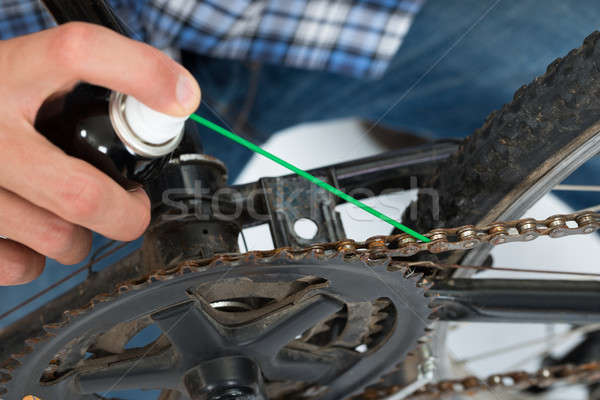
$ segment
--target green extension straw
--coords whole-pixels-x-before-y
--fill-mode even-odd
[[[254,152],[262,155],[322,188],[341,198],[347,202],[351,203],[378,218],[390,224],[404,232],[424,242],[430,242],[430,239],[378,211],[327,183],[303,170],[285,161],[247,140],[196,114],[191,114],[190,119],[206,127],[249,149]]]

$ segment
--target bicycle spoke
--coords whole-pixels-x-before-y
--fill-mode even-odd
[[[557,185],[551,190],[556,191],[575,191],[596,192],[600,192],[600,185],[573,185],[559,184],[561,185]]]
[[[600,324],[594,324],[581,327],[562,333],[558,333],[551,336],[546,336],[518,343],[508,346],[482,353],[462,359],[455,360],[456,363],[464,364],[483,360],[489,358],[501,355],[505,353],[515,351],[534,346],[541,345],[544,341],[548,341],[552,344],[559,340],[567,339],[580,334],[581,335],[600,330]],[[545,347],[544,349],[538,352],[528,355],[529,358],[542,355],[547,352],[548,347]]]
[[[428,261],[422,262],[414,262],[410,263],[410,267],[428,266],[435,267],[435,265],[442,266],[445,268],[464,269],[470,269],[478,271],[498,271],[518,273],[538,273],[542,274],[565,275],[588,277],[600,277],[600,273],[582,272],[548,270],[519,268],[496,266],[489,267],[485,266],[462,265],[454,264],[439,264],[441,263],[434,264]]]

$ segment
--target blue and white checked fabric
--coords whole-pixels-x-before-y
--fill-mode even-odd
[[[410,26],[414,16],[425,0],[110,0],[111,5],[139,38],[161,49],[180,48],[215,57],[280,64],[298,68],[322,70],[354,76],[375,78],[382,75],[400,45]],[[0,0],[0,38],[5,39],[51,27],[53,22],[38,0]]]

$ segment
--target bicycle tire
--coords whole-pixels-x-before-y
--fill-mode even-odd
[[[547,175],[553,171],[555,180],[559,181],[600,150],[597,142],[600,130],[600,32],[596,31],[585,39],[582,46],[550,64],[545,74],[519,89],[511,102],[490,114],[484,124],[463,142],[458,151],[444,163],[428,185],[437,190],[439,197],[439,218],[428,192],[419,194],[417,201],[418,215],[416,221],[404,220],[423,231],[439,227],[486,224],[502,219],[513,219],[519,217],[544,194],[550,190],[550,184],[535,193],[529,193],[529,198],[523,201],[523,195],[543,179],[553,178]],[[566,161],[570,164],[563,166],[562,170],[551,171]],[[517,207],[513,206],[519,198],[522,204]]]

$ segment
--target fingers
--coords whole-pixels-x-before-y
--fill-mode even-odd
[[[66,221],[44,209],[38,207],[8,191],[0,188],[0,234],[25,245],[36,252],[56,260],[63,264],[75,264],[85,259],[91,248],[92,236],[90,231],[82,227]]]
[[[23,128],[21,135],[10,135],[0,128],[0,146],[3,152],[3,164],[11,168],[0,168],[0,187],[7,188],[15,194],[71,223],[88,228],[112,239],[126,241],[134,240],[144,232],[150,220],[150,202],[144,191],[128,192],[124,190],[113,180],[86,162],[66,155],[30,128]]]
[[[45,263],[45,258],[41,255],[21,244],[10,240],[0,239],[0,286],[15,285],[28,283],[36,278],[42,273]]]
[[[86,257],[91,246],[91,230],[113,239],[125,241],[136,239],[145,231],[150,219],[150,202],[143,190],[128,193],[109,177],[85,162],[66,155],[34,130],[33,123],[40,106],[52,95],[68,90],[81,80],[131,95],[156,110],[178,116],[187,116],[197,109],[200,99],[200,89],[190,73],[159,51],[145,44],[128,39],[104,28],[84,23],[71,23],[51,30],[0,42],[0,94],[4,101],[0,114],[0,153],[2,164],[0,171],[0,235],[7,235],[11,240],[0,239],[0,286],[25,283],[37,277],[43,269],[46,255],[64,264],[74,264]]]
[[[23,77],[8,83],[20,86],[22,94],[28,93],[20,98],[21,108],[27,115],[28,119],[32,121],[38,108],[47,97],[56,92],[67,88],[78,81],[84,81],[132,95],[151,108],[176,116],[187,116],[196,110],[200,100],[200,88],[190,73],[163,53],[148,45],[127,38],[105,28],[90,24],[80,23],[70,23],[56,28],[2,43],[0,51],[4,56],[0,61],[9,64],[14,76]],[[35,40],[30,39],[35,35]]]

